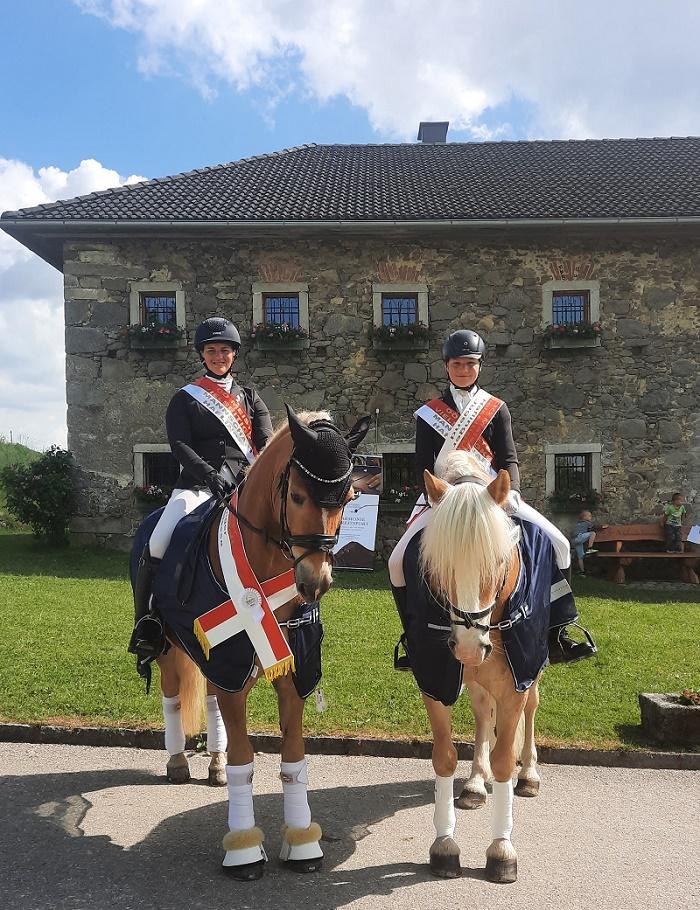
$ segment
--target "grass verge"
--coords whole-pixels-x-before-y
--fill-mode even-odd
[[[132,609],[126,554],[91,549],[69,548],[53,551],[28,535],[0,533],[0,619],[3,631],[3,659],[0,663],[0,719],[15,722],[62,722],[86,725],[161,726],[161,717],[157,683],[147,698],[125,647],[130,631]],[[581,579],[577,586],[577,602],[583,623],[591,630],[599,646],[599,657],[570,666],[555,666],[544,673],[537,727],[540,743],[618,748],[646,745],[640,734],[637,693],[675,691],[698,687],[700,605],[694,591],[673,592],[673,599],[659,603],[659,592],[610,585],[594,579]],[[329,710],[319,715],[311,698],[305,711],[307,733],[396,737],[428,737],[431,731],[412,675],[392,671],[392,651],[399,633],[399,623],[384,572],[369,574],[337,572],[335,588],[323,599],[322,613],[325,629],[323,686]],[[250,730],[265,731],[277,729],[276,705],[272,688],[262,680],[250,694]],[[456,736],[468,739],[474,728],[466,699],[455,707]]]

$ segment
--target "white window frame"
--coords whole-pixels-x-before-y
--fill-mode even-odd
[[[143,487],[145,484],[145,472],[144,455],[154,453],[171,453],[171,446],[167,443],[143,443],[133,445],[133,465],[134,487]]]
[[[372,283],[373,307],[373,323],[375,328],[379,328],[383,325],[382,294],[417,294],[417,321],[429,326],[428,315],[429,311],[428,302],[428,286],[424,283],[412,283],[403,282],[399,283]]]
[[[140,312],[140,302],[141,294],[156,294],[160,292],[175,295],[176,305],[176,326],[184,330],[186,326],[185,303],[185,294],[180,281],[134,281],[129,283],[130,325],[141,325]]]
[[[309,298],[308,283],[292,282],[254,282],[252,286],[253,308],[253,326],[264,323],[264,294],[297,294],[299,301],[299,326],[309,335]]]
[[[545,495],[549,496],[555,493],[555,456],[560,454],[569,455],[591,455],[591,481],[593,489],[600,493],[602,481],[602,443],[564,443],[562,444],[548,444],[544,445],[546,467],[545,488]]]
[[[589,295],[590,315],[590,323],[600,322],[600,281],[560,280],[552,280],[542,284],[542,329],[553,323],[553,296],[555,292],[577,291],[588,291]]]

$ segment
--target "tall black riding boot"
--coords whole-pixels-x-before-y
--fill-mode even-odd
[[[407,592],[406,587],[396,587],[391,584],[391,588],[394,599],[404,631],[394,650],[394,669],[401,671],[411,671],[411,667],[410,658],[407,651],[406,639],[407,611]],[[402,647],[404,652],[400,654]]]
[[[134,586],[134,604],[135,614],[134,627],[127,650],[137,656],[137,672],[147,681],[147,691],[150,686],[150,663],[164,651],[165,639],[161,620],[150,610],[150,601],[153,578],[161,560],[153,558],[147,543],[139,560]]]
[[[576,623],[572,623],[584,633],[586,641],[576,642],[569,636],[566,625],[549,630],[549,658],[550,664],[563,663],[571,663],[594,656],[597,652],[597,648],[591,634]]]

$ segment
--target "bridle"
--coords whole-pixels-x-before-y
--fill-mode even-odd
[[[251,531],[263,537],[266,544],[271,544],[278,547],[286,559],[292,561],[294,571],[304,558],[318,552],[325,553],[329,562],[333,565],[333,550],[338,542],[340,531],[340,524],[334,535],[320,534],[309,534],[293,535],[289,526],[287,516],[287,501],[290,473],[292,466],[302,471],[316,481],[331,484],[346,480],[352,472],[353,464],[341,477],[330,479],[318,477],[302,464],[296,455],[296,449],[293,449],[279,482],[280,501],[279,522],[281,533],[279,538],[273,536],[266,529],[255,526],[237,509],[227,501],[225,505],[230,512],[238,518],[239,522]],[[294,557],[293,547],[301,547],[305,550],[300,557]]]
[[[464,611],[455,606],[448,598],[445,602],[434,594],[430,586],[426,585],[434,602],[438,605],[443,612],[447,613],[453,626],[461,626],[474,629],[485,634],[491,631],[504,631],[511,628],[526,616],[524,609],[520,607],[520,612],[512,619],[502,620],[497,623],[482,623],[478,621],[490,615],[501,600],[508,579],[509,567],[505,567],[502,581],[493,600],[489,606],[479,611]],[[483,481],[476,475],[466,475],[456,480],[450,485],[454,486],[466,483],[475,483],[484,487]],[[513,548],[517,547],[520,537],[520,529],[516,526],[512,533]]]

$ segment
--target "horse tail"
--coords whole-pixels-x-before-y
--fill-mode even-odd
[[[205,689],[204,678],[194,662],[181,649],[175,648],[175,660],[179,684],[179,689],[182,725],[186,736],[191,736],[201,731],[204,721],[204,699]]]

